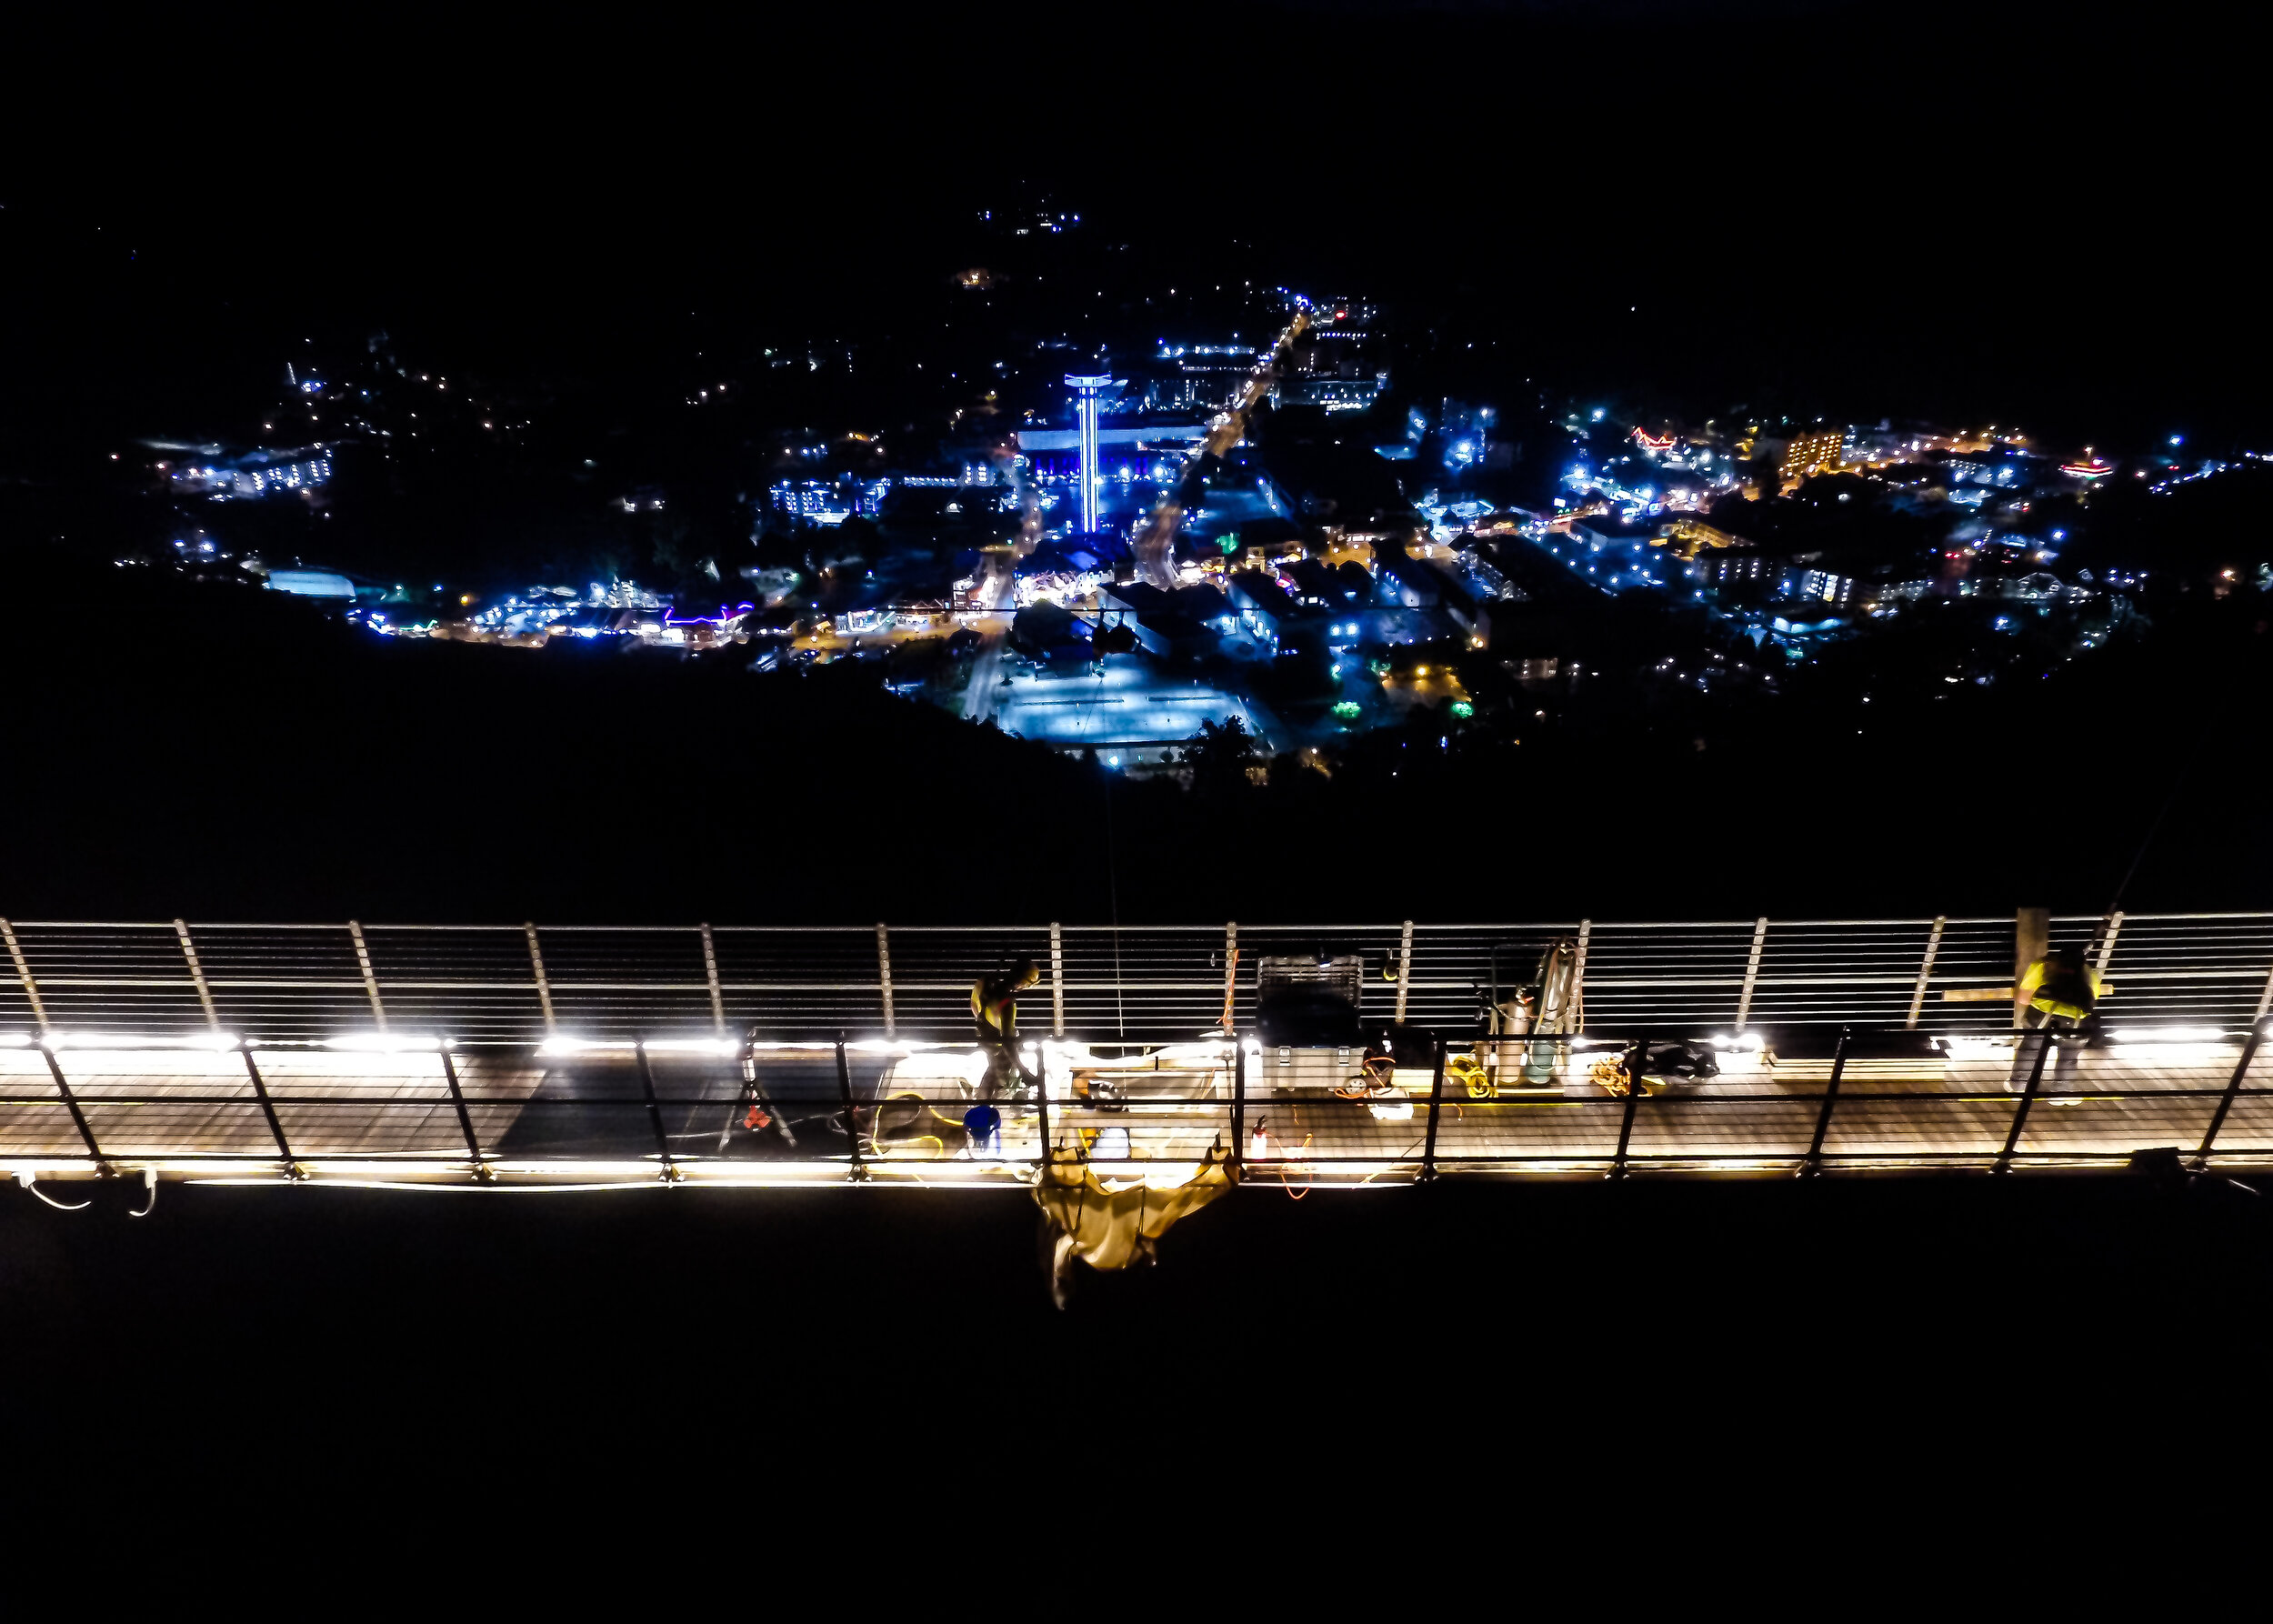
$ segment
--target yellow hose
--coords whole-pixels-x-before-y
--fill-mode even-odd
[[[911,1147],[927,1142],[934,1147],[936,1154],[916,1159],[946,1159],[944,1139],[936,1135],[915,1135],[888,1142],[878,1142],[873,1128],[870,1136],[872,1151],[881,1157],[888,1157],[903,1147]],[[914,1101],[920,1108],[914,1121],[919,1122],[923,1113],[927,1113],[943,1124],[959,1127],[936,1110],[929,1098],[911,1090],[893,1095],[879,1103],[878,1118],[881,1118],[881,1106],[899,1101]]]

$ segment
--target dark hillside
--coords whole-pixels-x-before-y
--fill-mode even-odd
[[[1867,708],[1796,688],[1704,714],[1640,690],[1582,691],[1563,728],[1507,746],[1433,717],[1359,740],[1331,778],[1282,761],[1260,788],[1213,773],[1199,793],[1123,780],[883,693],[852,669],[756,676],[724,657],[512,649],[380,639],[273,595],[58,559],[19,546],[20,612],[0,655],[0,750],[11,765],[0,810],[0,908],[15,917],[683,921],[1018,918],[1302,918],[2001,912],[2025,900],[2086,911],[2104,905],[2182,767],[2186,774],[2126,904],[2133,908],[2264,907],[2273,891],[2254,729],[2269,696],[2258,595],[2178,594],[2093,659],[1986,688],[1913,684]]]

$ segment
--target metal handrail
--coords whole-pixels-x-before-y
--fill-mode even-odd
[[[815,1030],[881,1020],[886,1032],[935,1033],[966,1030],[966,978],[1014,954],[1048,964],[1035,1000],[1048,999],[1054,1028],[1098,1033],[1130,1023],[1196,1030],[1253,1014],[1252,964],[1276,951],[1354,951],[1367,963],[1363,1017],[1451,1029],[1464,1023],[1487,987],[1520,980],[1527,957],[1557,937],[1582,937],[1591,1012],[1597,1022],[1662,1021],[1676,1027],[1908,1023],[1931,1031],[1999,1029],[2012,1012],[1997,1002],[1951,1003],[1939,994],[2003,986],[2012,976],[2012,920],[1964,916],[1939,919],[1777,920],[1316,925],[656,926],[0,921],[9,928],[10,959],[0,967],[0,1035],[101,1025],[144,1031],[226,1026],[265,1042],[390,1019],[504,1042],[572,1026],[601,1032],[776,1025]],[[2099,932],[2118,994],[2109,1012],[2132,1020],[2188,1025],[2248,1022],[2273,1008],[2273,913],[2126,915],[2119,932]],[[2102,922],[2073,914],[2051,919],[2052,937],[2079,946]]]

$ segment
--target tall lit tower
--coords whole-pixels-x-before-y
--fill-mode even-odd
[[[1107,390],[1122,387],[1122,381],[1105,376],[1068,375],[1064,381],[1075,395],[1078,426],[1081,493],[1080,505],[1080,527],[1086,535],[1098,529],[1097,494],[1101,476],[1098,465],[1098,402]]]

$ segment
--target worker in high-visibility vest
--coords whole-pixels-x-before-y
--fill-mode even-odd
[[[2019,984],[2019,990],[2029,997],[2029,1025],[2041,1026],[2066,1021],[2065,1029],[2073,1029],[2092,1015],[2107,984],[2079,950],[2054,949],[2032,965]]]
[[[2064,1083],[2075,1076],[2080,1040],[2076,1035],[2092,1016],[2107,985],[2081,950],[2054,948],[2030,967],[2018,983],[2018,991],[2029,1000],[2024,1017],[2025,1030],[2017,1049],[2008,1088],[2015,1092],[2022,1088],[2037,1065],[2038,1051],[2046,1041],[2057,1044],[2054,1082]]]
[[[982,977],[974,982],[970,995],[976,1038],[987,1057],[987,1068],[980,1090],[980,1098],[991,1100],[1006,1091],[1023,1092],[1032,1081],[1016,1058],[1016,994],[1039,981],[1040,970],[1032,961],[1021,960],[1004,974]]]

